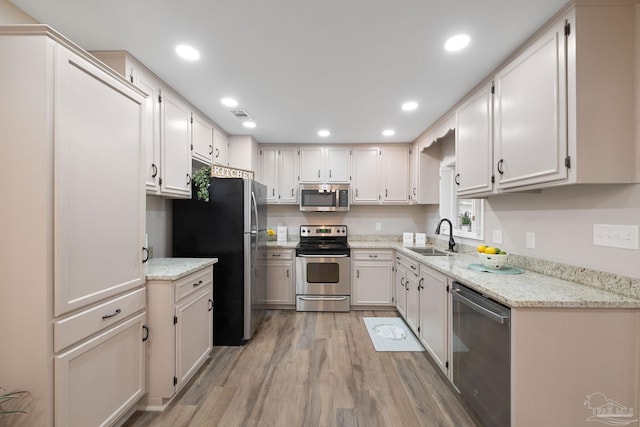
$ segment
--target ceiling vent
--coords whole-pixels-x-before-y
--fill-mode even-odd
[[[243,109],[235,109],[229,111],[238,119],[242,121],[252,120],[251,119],[251,118],[247,111]]]

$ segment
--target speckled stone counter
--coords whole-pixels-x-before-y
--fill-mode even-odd
[[[298,243],[298,241],[290,241],[292,240],[284,242],[271,241],[267,242],[267,249],[295,249],[295,248]]]
[[[555,308],[640,308],[640,300],[631,298],[615,293],[579,284],[526,270],[524,274],[506,275],[475,271],[468,268],[468,264],[480,262],[477,257],[467,254],[456,254],[445,256],[423,256],[403,247],[401,242],[367,241],[349,241],[352,249],[394,248],[404,255],[432,268],[510,307]]]
[[[146,280],[176,280],[181,278],[201,269],[219,262],[217,258],[151,258],[146,264]]]

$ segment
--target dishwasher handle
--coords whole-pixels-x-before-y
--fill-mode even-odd
[[[500,324],[504,324],[509,320],[509,316],[504,316],[489,309],[469,299],[461,294],[459,289],[455,288],[457,289],[453,289],[452,298],[459,300],[459,301],[475,311],[496,322]]]

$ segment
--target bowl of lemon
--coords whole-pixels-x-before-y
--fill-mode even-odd
[[[508,253],[503,251],[499,248],[488,246],[481,245],[477,247],[478,255],[481,260],[482,265],[486,268],[493,269],[499,269],[503,268],[506,264],[508,260]]]

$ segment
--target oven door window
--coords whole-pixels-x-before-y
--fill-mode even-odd
[[[306,269],[306,279],[307,283],[339,283],[340,269],[338,263],[327,262],[319,263],[312,262],[307,264]]]
[[[329,207],[336,206],[336,192],[333,191],[329,192],[320,192],[316,190],[301,190],[301,202],[302,206],[309,207]]]

